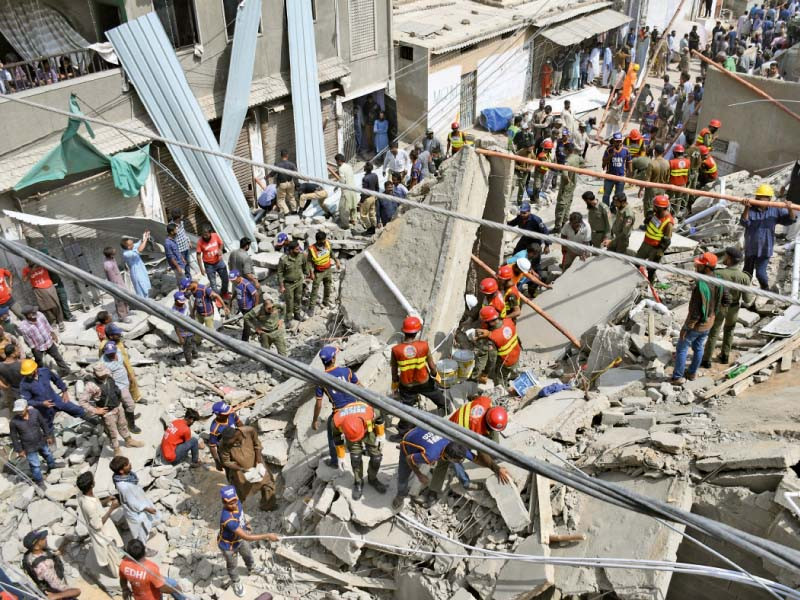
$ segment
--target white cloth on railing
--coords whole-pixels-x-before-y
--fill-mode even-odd
[[[88,45],[87,48],[94,50],[101,58],[107,62],[115,65],[119,65],[119,60],[110,42],[103,42],[101,43],[96,43]]]

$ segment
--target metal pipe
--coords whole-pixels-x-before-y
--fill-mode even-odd
[[[682,224],[684,226],[688,225],[699,220],[717,212],[723,208],[727,206],[727,201],[721,199],[720,202],[684,220]]]
[[[387,287],[392,293],[404,309],[408,315],[412,315],[419,316],[419,313],[410,303],[377,261],[368,251],[364,251],[364,255],[372,267]]]
[[[502,158],[521,163],[547,167],[551,169],[572,172],[593,177],[615,181],[646,188],[657,188],[667,191],[694,196],[702,196],[742,203],[748,202],[752,205],[757,206],[783,208],[791,208],[795,210],[800,210],[800,205],[794,204],[789,205],[783,202],[759,200],[739,197],[706,190],[698,190],[667,184],[639,180],[623,176],[619,176],[597,171],[529,158],[498,151],[475,148],[476,152],[483,155]]]
[[[753,84],[747,81],[738,75],[726,69],[697,51],[693,49],[692,53],[709,65],[714,67],[727,76],[733,79],[760,97],[766,99],[794,119],[800,122],[800,115],[792,111],[788,107],[765,92]]]
[[[529,306],[569,340],[576,348],[581,349],[581,342],[563,326],[537,305],[521,293],[519,298]],[[493,277],[497,277],[495,271],[479,258],[474,255],[470,255],[473,261]]]

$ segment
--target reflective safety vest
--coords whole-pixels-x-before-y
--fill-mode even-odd
[[[679,158],[674,158],[669,161],[670,165],[670,179],[669,183],[672,185],[685,186],[688,182],[690,162],[688,158],[682,157]]]
[[[452,422],[481,435],[487,435],[489,431],[486,425],[485,419],[485,415],[492,406],[492,400],[486,397],[480,397],[461,406],[460,408],[453,412],[449,419]]]
[[[625,137],[624,144],[628,150],[632,157],[643,156],[645,155],[645,144],[643,139],[640,139],[638,143],[634,143],[629,137]]]
[[[659,219],[654,213],[647,225],[644,238],[644,242],[649,245],[656,247],[658,247],[664,235],[664,231],[669,223],[675,224],[674,218],[669,212],[663,219]]]
[[[514,322],[508,318],[504,318],[501,326],[489,332],[489,337],[496,347],[498,355],[502,360],[504,366],[510,367],[517,363],[521,350]]]
[[[503,295],[498,291],[494,295],[488,303],[484,301],[482,307],[491,306],[495,308],[502,319],[506,316],[507,310],[505,300]]]
[[[709,156],[703,161],[701,169],[702,174],[707,181],[711,181],[717,179],[718,174],[717,171],[717,166],[712,156]]]
[[[696,145],[705,145],[709,148],[713,147],[713,142],[715,138],[710,129],[706,127],[701,130],[697,135],[695,142]]]
[[[341,430],[345,421],[349,419],[361,419],[365,423],[367,434],[373,431],[373,421],[375,420],[374,409],[365,403],[360,401],[348,404],[333,414],[333,423],[336,428]]]
[[[453,152],[459,151],[461,147],[465,145],[465,138],[464,133],[459,131],[460,132],[454,133],[451,132],[448,136],[450,143]]]
[[[397,366],[400,386],[413,386],[423,384],[428,381],[429,375],[427,364],[427,359],[429,352],[429,347],[427,342],[423,341],[416,341],[409,343],[402,343],[395,345],[392,349],[392,355],[394,356]]]
[[[331,267],[331,247],[330,242],[326,240],[323,248],[321,249],[315,244],[310,245],[309,249],[312,261],[313,262],[315,271],[319,272],[323,272]]]
[[[537,160],[542,161],[548,162],[552,162],[552,156],[546,150],[542,150],[537,156]],[[536,165],[535,170],[538,173],[545,173],[549,171],[549,167],[544,165]]]
[[[507,148],[510,152],[514,152],[514,143],[513,141],[517,134],[521,129],[515,125],[511,125],[507,131],[508,140],[508,144]]]
[[[517,305],[521,304],[521,295],[518,289],[515,285],[505,291],[503,296],[504,302],[504,307],[507,314],[511,312],[511,307],[509,304],[509,299],[511,296],[515,296]]]

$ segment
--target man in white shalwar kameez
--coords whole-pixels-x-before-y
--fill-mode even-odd
[[[122,556],[120,550],[123,546],[123,541],[116,527],[110,517],[112,512],[120,505],[114,500],[106,507],[93,495],[94,479],[92,472],[86,472],[79,475],[76,482],[77,486],[82,493],[78,501],[82,518],[92,542],[92,551],[96,564],[107,571],[106,574],[113,577],[117,575]]]
[[[131,535],[146,545],[151,530],[160,519],[159,513],[138,482],[138,478],[131,470],[130,460],[123,456],[117,456],[110,462],[110,467],[114,474],[113,480],[119,494]]]

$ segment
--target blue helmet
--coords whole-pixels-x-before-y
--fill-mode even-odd
[[[119,326],[113,323],[109,323],[105,328],[106,335],[122,335],[123,331]]]
[[[192,279],[188,277],[185,277],[180,280],[179,287],[180,290],[184,290],[188,288],[192,282]]]
[[[230,414],[231,410],[231,406],[223,401],[216,401],[212,406],[212,412],[216,414],[225,415]]]
[[[323,364],[330,364],[334,359],[338,350],[333,346],[325,346],[319,351],[319,356]]]
[[[613,134],[612,139],[615,141],[624,139],[623,138],[621,132],[617,132]]]
[[[181,291],[178,291],[173,294],[174,301],[178,303],[182,303],[186,302],[186,298],[185,294]]]
[[[241,276],[239,271],[234,269],[230,271],[229,276],[230,279],[236,279]]]
[[[282,244],[288,241],[288,234],[284,232],[280,232],[277,236],[277,243]]]
[[[103,351],[104,355],[111,355],[116,354],[117,350],[117,346],[114,342],[110,341],[103,346]]]

